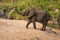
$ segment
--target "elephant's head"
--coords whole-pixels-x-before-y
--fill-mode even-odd
[[[29,9],[26,9],[21,12],[22,16],[28,16],[29,12]]]
[[[18,12],[17,6],[16,8],[15,6],[14,9],[19,15],[25,16],[29,16],[30,17],[34,15],[34,11],[33,10],[28,8],[29,9],[25,9],[21,12]]]

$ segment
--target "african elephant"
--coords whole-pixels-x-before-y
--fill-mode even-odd
[[[3,17],[4,15],[4,18],[7,18],[6,10],[4,9],[2,10],[0,10],[0,17]]]
[[[40,9],[32,8],[26,9],[19,13],[17,10],[17,8],[15,6],[16,9],[15,9],[19,15],[26,16],[28,16],[28,22],[26,26],[27,29],[29,27],[27,26],[31,23],[33,23],[34,29],[36,29],[36,22],[42,23],[43,24],[42,31],[45,31],[46,30],[46,26],[48,21],[51,16],[47,11]]]

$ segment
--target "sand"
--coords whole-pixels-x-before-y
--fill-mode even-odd
[[[34,29],[32,24],[30,24],[28,29],[26,29],[26,27],[27,21],[23,20],[12,20],[4,19],[0,19],[0,40],[60,40],[60,30],[56,29],[52,29],[47,27],[47,30],[45,31],[41,31],[42,25],[43,24],[37,23],[36,22],[37,29]]]

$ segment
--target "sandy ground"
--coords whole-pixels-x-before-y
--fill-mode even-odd
[[[60,40],[60,30],[56,29],[51,29],[50,31],[50,27],[49,29],[48,27],[46,31],[41,31],[42,25],[43,24],[37,23],[36,22],[37,29],[34,29],[32,24],[30,24],[28,29],[26,29],[26,26],[25,28],[27,21],[21,20],[12,20],[4,19],[0,19],[0,40]]]

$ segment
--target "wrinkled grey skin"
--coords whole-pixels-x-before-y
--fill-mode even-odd
[[[50,15],[47,11],[39,9],[31,8],[32,9],[27,9],[23,10],[20,14],[17,10],[16,8],[17,13],[24,16],[28,16],[28,22],[26,26],[27,29],[28,27],[28,25],[32,23],[33,23],[34,29],[36,29],[36,22],[42,23],[43,24],[42,31],[45,31],[46,30],[46,26],[48,21],[51,16]]]
[[[59,24],[59,30],[60,28],[60,13],[57,18],[58,26]]]
[[[0,17],[3,17],[3,15],[6,19],[7,17],[6,10],[4,9],[5,10],[0,10]]]

